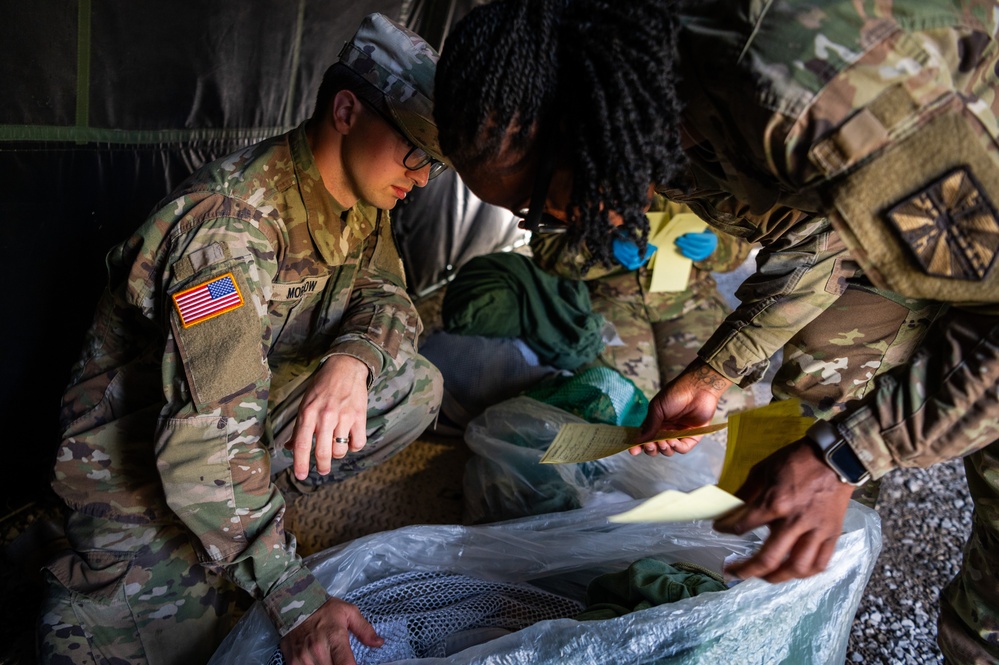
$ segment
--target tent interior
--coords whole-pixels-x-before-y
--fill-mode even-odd
[[[45,495],[58,434],[59,401],[106,277],[104,262],[108,249],[129,236],[158,202],[198,166],[237,149],[295,127],[310,116],[321,76],[366,14],[378,11],[412,28],[439,49],[449,27],[474,4],[469,0],[353,0],[184,3],[109,3],[39,1],[29,9],[9,3],[0,31],[0,86],[5,92],[0,114],[0,185],[6,220],[2,237],[5,278],[12,284],[31,278],[32,286],[14,289],[8,312],[17,315],[4,332],[2,400],[18,463],[3,465],[0,475],[6,515]],[[512,216],[479,202],[451,172],[393,211],[393,224],[413,299],[429,294],[472,256],[515,244],[523,235]]]
[[[316,0],[241,2],[104,3],[43,0],[28,7],[5,1],[7,20],[0,22],[0,88],[4,91],[0,114],[0,190],[6,220],[1,238],[6,280],[17,284],[30,277],[32,286],[14,289],[8,312],[17,314],[4,333],[0,401],[16,453],[0,469],[0,522],[4,546],[18,540],[20,554],[4,547],[1,585],[13,594],[34,594],[35,558],[46,545],[17,537],[32,530],[32,540],[49,537],[37,524],[56,510],[49,479],[60,434],[59,403],[106,280],[105,254],[137,228],[161,200],[199,166],[235,150],[296,127],[310,117],[321,78],[365,15],[377,11],[413,29],[439,50],[450,26],[475,4],[475,0]],[[525,235],[511,215],[476,199],[453,173],[446,173],[393,209],[393,231],[406,268],[407,285],[414,301],[432,296],[469,257],[520,244]],[[32,647],[32,604],[3,602],[7,655],[29,658]],[[448,451],[458,487],[464,458],[454,456],[457,446],[438,446],[422,451],[417,466]],[[378,525],[363,516],[375,510],[366,504],[347,516],[376,529]],[[407,474],[397,470],[373,483],[397,481]],[[413,493],[427,492],[420,476],[409,483]],[[442,500],[460,512],[454,489]],[[361,534],[344,530],[331,537],[342,541]],[[331,544],[311,539],[313,549]],[[450,512],[435,521],[457,520]],[[326,528],[313,520],[313,533]]]

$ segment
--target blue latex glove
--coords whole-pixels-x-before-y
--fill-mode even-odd
[[[647,250],[644,257],[640,257],[637,244],[630,240],[616,236],[613,241],[612,250],[615,259],[622,265],[630,270],[637,269],[648,261],[657,248],[651,244],[647,244]]]
[[[681,252],[683,256],[694,261],[700,261],[709,257],[717,248],[718,240],[717,236],[710,230],[705,230],[701,232],[693,232],[684,234],[677,238],[675,243]]]

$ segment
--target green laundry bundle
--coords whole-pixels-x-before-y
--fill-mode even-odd
[[[586,597],[587,609],[574,618],[580,621],[611,619],[652,607],[673,602],[707,592],[724,591],[727,587],[721,576],[695,564],[681,562],[667,563],[654,558],[644,558],[634,562],[626,570],[595,577],[588,586]]]
[[[475,257],[463,265],[446,289],[441,311],[443,328],[450,333],[491,337],[521,338],[537,355],[541,363],[563,369],[573,370],[596,357],[603,348],[604,317],[592,311],[589,292],[585,282],[558,277],[541,270],[529,257],[511,252],[499,252]]]
[[[572,413],[592,423],[637,427],[642,424],[648,409],[648,400],[633,382],[616,370],[606,367],[592,367],[571,376],[559,376],[548,378],[524,393],[528,397]]]

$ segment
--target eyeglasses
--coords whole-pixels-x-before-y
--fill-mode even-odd
[[[406,141],[412,146],[401,162],[408,170],[417,171],[429,165],[430,167],[428,179],[432,180],[448,168],[446,164],[432,157],[423,149],[418,146],[411,144],[407,138]],[[401,131],[399,133],[405,138]]]
[[[358,97],[362,103],[363,107],[373,112],[392,128],[396,133],[400,135],[410,148],[401,161],[406,170],[417,171],[429,165],[428,181],[434,179],[448,168],[446,164],[432,157],[422,148],[413,144],[399,126],[370,103],[362,98]]]
[[[557,161],[557,141],[550,139],[542,150],[541,161],[539,165],[528,209],[519,211],[519,215],[523,217],[523,227],[532,233],[564,233],[569,229],[565,222],[544,211],[545,204]]]

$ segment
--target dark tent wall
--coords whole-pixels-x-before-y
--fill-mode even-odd
[[[158,201],[198,166],[237,148],[294,127],[309,116],[322,74],[365,14],[376,10],[412,26],[439,49],[449,23],[465,12],[470,3],[453,0],[275,0],[192,2],[113,2],[37,0],[30,4],[0,0],[0,92],[0,178],[2,270],[8,293],[1,360],[0,400],[7,453],[0,472],[4,513],[44,494],[58,434],[58,403],[104,280],[104,257],[108,249],[137,227]],[[438,275],[424,263],[421,284],[437,281]],[[406,225],[415,232],[421,224],[411,216]]]

